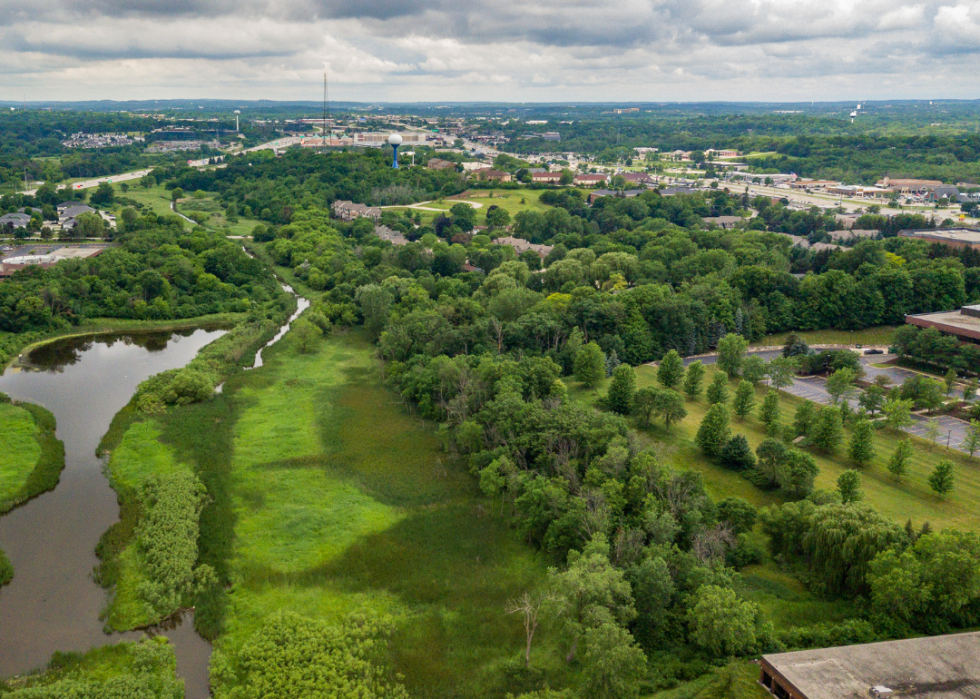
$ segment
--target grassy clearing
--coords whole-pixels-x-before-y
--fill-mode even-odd
[[[767,699],[772,696],[758,683],[759,669],[755,663],[747,660],[739,660],[736,665],[736,674],[732,694],[718,692],[718,687],[721,679],[720,675],[728,669],[720,669],[713,673],[709,673],[697,679],[674,688],[651,695],[648,699],[700,699],[709,697],[728,696],[734,696],[740,699]]]
[[[898,326],[881,326],[854,331],[832,330],[803,331],[795,333],[803,338],[808,344],[831,344],[850,345],[861,344],[866,346],[883,345],[889,345],[893,335]],[[781,334],[768,335],[762,339],[751,344],[752,347],[767,346],[782,346],[791,333],[779,333]]]
[[[928,520],[934,528],[953,527],[965,530],[980,530],[980,522],[975,507],[980,495],[980,462],[913,437],[916,448],[908,476],[897,484],[886,469],[887,461],[904,435],[881,429],[875,436],[876,458],[860,472],[865,499],[883,514],[902,524],[911,517],[916,526]],[[694,445],[694,436],[709,406],[704,399],[686,403],[688,417],[672,427],[668,436],[660,425],[638,430],[650,439],[667,442],[671,464],[697,469],[703,474],[709,491],[715,497],[738,495],[757,505],[781,503],[778,493],[760,491],[742,477],[705,459]],[[815,487],[830,490],[835,489],[838,476],[850,466],[845,453],[851,430],[845,428],[845,439],[837,454],[833,456],[813,452],[820,470]],[[949,458],[954,462],[956,483],[953,492],[945,499],[938,498],[930,489],[927,479],[940,458]],[[765,439],[765,426],[753,415],[742,422],[732,420],[732,432],[744,434],[753,450]],[[801,399],[780,393],[781,422],[788,425]],[[655,384],[655,369],[641,366],[637,371],[639,387]],[[761,385],[757,391],[757,402],[760,406],[765,388]],[[710,381],[714,367],[708,367],[707,381]],[[734,381],[730,384],[734,393]]]
[[[315,354],[299,355],[289,335],[267,352],[265,367],[230,379],[223,395],[208,408],[216,421],[222,409],[233,415],[233,425],[219,427],[233,442],[233,455],[226,469],[230,509],[211,523],[216,530],[231,523],[236,537],[229,572],[232,583],[222,636],[216,642],[217,656],[231,657],[272,612],[285,609],[332,622],[357,609],[392,614],[398,627],[393,650],[395,669],[404,675],[412,696],[484,696],[488,682],[499,683],[499,664],[512,661],[521,649],[522,633],[519,621],[502,613],[506,600],[542,583],[544,563],[515,539],[513,532],[485,511],[472,477],[444,457],[430,428],[406,412],[381,385],[371,346],[355,333],[323,341]],[[188,424],[180,441],[190,445]],[[543,632],[542,647],[550,641]]]
[[[42,407],[27,403],[0,403],[0,455],[0,502],[0,514],[33,497],[54,487],[57,483],[64,465],[64,446],[55,434],[56,427],[54,415]]]
[[[521,211],[546,211],[550,207],[540,202],[540,195],[547,190],[531,189],[502,190],[468,190],[454,199],[439,199],[421,205],[428,209],[435,209],[439,211],[431,211],[406,207],[391,207],[395,211],[408,211],[413,213],[417,212],[421,214],[423,226],[430,224],[442,213],[448,213],[452,206],[463,200],[481,204],[481,208],[477,209],[477,225],[485,225],[485,218],[486,210],[491,206],[495,205],[508,211],[512,218]],[[485,196],[489,194],[494,196]]]

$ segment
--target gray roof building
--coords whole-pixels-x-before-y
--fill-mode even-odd
[[[409,240],[399,232],[391,229],[386,226],[383,225],[375,227],[374,232],[377,236],[383,240],[389,241],[396,246],[400,246],[408,244]]]
[[[980,695],[980,633],[975,632],[767,655],[762,657],[760,682],[778,699],[853,699],[913,697],[917,699],[977,699]]]
[[[74,218],[81,214],[94,212],[94,209],[84,204],[79,204],[63,209],[59,209],[59,216],[62,220]]]
[[[31,219],[31,216],[23,213],[11,213],[0,216],[0,226],[4,227],[9,226],[16,228],[22,228],[27,226]]]

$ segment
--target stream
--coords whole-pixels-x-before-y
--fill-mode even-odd
[[[92,572],[98,561],[94,551],[101,535],[120,518],[116,494],[105,477],[103,461],[94,454],[116,413],[127,404],[139,383],[155,373],[187,365],[200,349],[225,333],[222,329],[191,330],[66,338],[40,347],[21,359],[22,366],[9,368],[0,378],[0,390],[17,400],[40,404],[52,412],[57,420],[57,436],[65,443],[65,465],[58,486],[0,517],[0,545],[14,565],[15,579],[0,591],[0,678],[45,667],[55,651],[85,651],[93,647],[141,637],[143,631],[107,635],[98,616],[107,603],[107,593],[92,580]],[[191,612],[146,633],[167,635],[175,647],[178,675],[185,680],[186,699],[205,699],[210,696],[208,677],[210,644],[194,632]],[[298,309],[257,355],[254,367],[262,366],[262,350],[281,339],[294,319],[310,305],[306,299],[297,296]]]

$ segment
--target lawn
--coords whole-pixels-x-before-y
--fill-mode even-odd
[[[801,331],[796,333],[809,344],[834,344],[851,346],[857,344],[861,344],[865,346],[886,345],[890,344],[893,335],[898,326],[881,326],[854,331],[834,330]],[[776,346],[782,346],[791,333],[781,333],[779,334],[769,335],[751,344],[751,347]]]
[[[224,207],[210,196],[200,199],[191,197],[182,199],[178,202],[178,211],[186,216],[199,212],[207,214],[209,218],[203,223],[204,227],[230,235],[250,236],[255,226],[263,222],[241,216],[236,223],[229,223],[224,213]],[[171,203],[171,192],[159,184],[146,189],[134,181],[128,183],[128,192],[122,192],[120,183],[113,185],[118,197],[135,201],[144,205],[148,209],[159,215],[172,214]]]
[[[360,611],[390,615],[397,624],[391,658],[413,697],[477,697],[519,689],[503,685],[501,664],[510,664],[524,647],[521,621],[504,613],[506,601],[543,583],[547,563],[523,544],[506,524],[488,511],[471,475],[441,451],[433,427],[410,414],[397,396],[383,387],[372,347],[357,331],[322,341],[314,354],[299,354],[291,333],[264,353],[265,366],[233,376],[213,401],[171,411],[157,418],[162,433],[157,440],[171,447],[174,461],[191,465],[207,487],[211,501],[201,517],[200,558],[232,581],[218,635],[220,612],[198,606],[196,622],[215,636],[215,666],[236,653],[273,613],[283,609],[333,622]],[[544,628],[535,642],[542,660],[554,641]],[[211,680],[227,688],[227,678],[215,676]],[[160,456],[154,448],[147,458]]]
[[[394,211],[406,211],[421,213],[423,225],[428,225],[443,212],[448,213],[452,206],[463,200],[482,205],[477,210],[477,225],[485,225],[485,213],[489,207],[495,205],[508,211],[512,219],[518,212],[527,210],[542,212],[548,210],[549,206],[539,201],[541,195],[545,190],[524,189],[512,190],[500,189],[502,190],[468,190],[454,199],[445,198],[422,204],[425,209],[438,209],[433,211],[403,207],[390,207]]]
[[[953,527],[966,530],[980,530],[980,521],[974,505],[980,498],[980,461],[913,437],[916,449],[908,476],[898,484],[886,469],[887,461],[904,435],[886,429],[877,432],[875,438],[876,456],[870,464],[860,471],[865,500],[883,514],[902,524],[911,518],[916,527],[928,520],[934,528]],[[709,406],[703,398],[697,402],[686,401],[688,417],[672,427],[669,436],[658,423],[648,428],[638,428],[640,433],[655,442],[666,442],[667,446],[660,448],[670,455],[668,461],[677,467],[695,468],[703,474],[709,492],[715,497],[740,496],[757,505],[781,503],[778,493],[760,491],[738,474],[727,470],[704,458],[694,444],[694,436]],[[849,467],[846,451],[851,430],[846,429],[844,442],[834,457],[811,451],[820,469],[815,487],[830,490],[835,489],[838,476]],[[955,466],[955,488],[946,499],[940,499],[930,490],[927,479],[940,458],[950,458]],[[732,434],[743,433],[754,450],[765,438],[765,426],[753,415],[742,422],[732,419]],[[781,423],[790,424],[800,399],[780,393]],[[639,387],[656,384],[654,367],[640,367],[637,371]],[[761,404],[766,387],[760,386],[757,391],[757,408]],[[708,367],[706,386],[716,368]],[[731,381],[732,395],[737,384]]]

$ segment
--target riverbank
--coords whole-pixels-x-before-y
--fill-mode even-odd
[[[0,471],[0,516],[16,506],[56,486],[65,462],[64,446],[56,436],[56,422],[53,414],[41,406],[11,401],[0,393],[0,454],[4,455]]]

